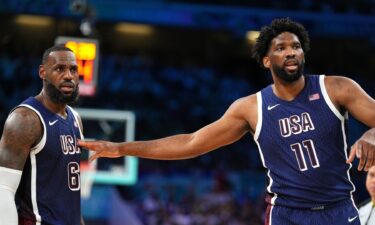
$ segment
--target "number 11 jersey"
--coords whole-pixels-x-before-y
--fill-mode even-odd
[[[268,169],[267,175],[268,179],[267,191],[270,196],[267,200],[269,204],[306,209],[319,209],[347,199],[351,199],[354,186],[350,179],[349,170],[351,165],[347,164],[348,150],[346,137],[347,131],[347,113],[341,114],[331,101],[325,88],[324,75],[305,76],[305,86],[293,101],[286,101],[279,98],[274,94],[271,85],[257,93],[258,111],[258,121],[254,139],[258,146],[263,165]]]

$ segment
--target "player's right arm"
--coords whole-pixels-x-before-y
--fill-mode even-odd
[[[0,142],[0,224],[13,225],[18,225],[18,217],[14,197],[21,179],[22,171],[26,160],[33,145],[35,145],[41,139],[42,133],[42,125],[37,115],[29,109],[21,107],[14,110],[8,117],[5,123],[2,136]]]
[[[102,141],[79,141],[79,146],[96,151],[90,160],[93,160],[100,157],[117,157],[125,155],[141,157],[142,158],[170,160],[193,158],[234,142],[241,138],[247,132],[252,131],[251,127],[254,127],[249,120],[249,117],[256,118],[253,112],[257,113],[256,106],[256,95],[252,95],[236,101],[232,104],[221,118],[214,122],[192,133],[175,135],[155,140],[117,143]]]

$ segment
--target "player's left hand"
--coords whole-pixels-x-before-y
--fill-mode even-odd
[[[360,171],[364,169],[365,171],[369,170],[371,166],[375,165],[375,129],[373,128],[363,134],[361,138],[355,142],[351,149],[349,157],[347,161],[347,163],[349,163],[353,162],[354,158],[357,157],[360,161],[358,166],[358,170]]]

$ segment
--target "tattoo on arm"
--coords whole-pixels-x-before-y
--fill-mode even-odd
[[[36,113],[31,110],[24,107],[21,107],[14,110],[8,117],[5,123],[0,143],[0,166],[20,170],[22,170],[25,162],[29,154],[31,148],[40,141],[43,131],[42,125],[39,118]]]

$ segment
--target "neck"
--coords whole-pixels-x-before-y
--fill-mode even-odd
[[[287,101],[291,101],[301,92],[305,85],[305,78],[303,75],[297,80],[293,82],[289,83],[282,80],[273,75],[274,84],[272,86],[274,94],[278,97],[282,99]]]
[[[61,103],[57,103],[53,102],[49,96],[45,93],[44,88],[35,98],[39,101],[50,111],[60,116],[61,117],[66,118],[67,114],[66,113],[66,104]]]

